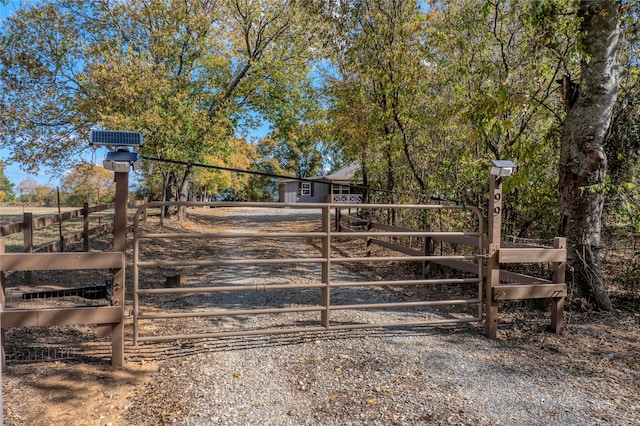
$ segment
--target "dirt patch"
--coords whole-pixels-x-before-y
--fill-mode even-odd
[[[128,362],[124,368],[118,369],[113,368],[104,363],[98,364],[58,361],[25,365],[13,365],[5,368],[3,380],[4,404],[4,417],[6,425],[42,425],[63,424],[86,425],[127,425],[124,416],[128,409],[128,399],[148,384],[157,368],[156,363]]]

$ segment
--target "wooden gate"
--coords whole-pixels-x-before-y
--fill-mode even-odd
[[[482,319],[483,220],[478,209],[463,206],[248,203],[173,203],[151,202],[140,207],[134,219],[133,293],[134,311],[134,343],[153,341],[381,327],[416,326],[476,322]],[[151,219],[167,206],[188,208],[199,214],[206,211],[214,215],[215,228],[206,232],[194,232],[189,229],[171,230],[174,226],[155,227],[142,222]],[[336,228],[335,216],[350,209],[365,215],[383,211],[385,217],[405,216],[417,226],[398,230],[366,229],[350,232]],[[464,262],[471,270],[447,276],[430,277],[426,276],[376,277],[376,269],[404,271],[392,265],[411,263],[421,267],[435,262]],[[476,242],[465,249],[448,250],[436,253],[427,249],[435,238],[470,238]],[[418,248],[418,252],[372,251],[369,243],[373,241],[405,241]],[[289,223],[276,230],[261,225],[267,218],[252,217],[245,212],[258,210],[292,218]],[[459,229],[431,229],[424,224],[436,221],[450,215]],[[247,317],[268,316],[270,324],[254,327],[242,327],[250,322]],[[359,264],[374,272],[363,278],[350,273],[348,267]],[[260,306],[239,304],[245,295],[264,295]],[[206,328],[195,331],[185,319],[199,320]],[[307,227],[300,227],[299,212],[305,212]],[[255,251],[250,241],[270,243]],[[174,241],[175,253],[160,253]],[[198,242],[193,253],[185,253],[194,240]],[[233,229],[230,224],[233,218],[242,226]],[[342,312],[352,312],[351,318],[341,318]],[[200,302],[189,302],[188,297],[200,297]],[[275,256],[282,249],[289,249],[288,254]],[[352,246],[359,241],[362,245],[354,251]],[[291,269],[306,275],[291,275]],[[167,329],[183,331],[165,333]]]

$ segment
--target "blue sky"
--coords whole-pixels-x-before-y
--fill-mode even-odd
[[[22,4],[27,3],[35,3],[35,0],[24,1],[26,0],[1,0],[0,7],[0,18],[4,18],[10,14],[14,10],[18,9]]]

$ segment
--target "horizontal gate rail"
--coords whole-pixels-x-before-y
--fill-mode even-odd
[[[417,327],[439,325],[462,324],[466,323],[477,322],[478,318],[461,318],[454,321],[446,319],[442,320],[418,321],[388,322],[377,323],[374,326],[370,324],[359,324],[337,325],[332,325],[330,329],[336,331],[341,330],[374,328],[397,327]]]
[[[277,328],[247,330],[222,331],[218,332],[152,336],[138,336],[137,343],[150,342],[185,340],[189,340],[252,336],[284,334],[309,333],[318,332],[348,330],[376,328],[411,327],[417,327],[439,325],[461,324],[478,322],[478,318],[461,318],[454,321],[446,319],[442,320],[418,321],[386,322],[376,323],[375,325],[369,324],[361,324],[333,325],[329,328],[322,326],[290,327],[286,328]]]
[[[366,232],[362,231],[357,232],[357,237],[364,238],[368,237],[383,236],[399,237],[406,236],[433,237],[457,236],[461,237],[465,236],[469,236],[476,237],[475,240],[479,236],[479,232],[445,232],[423,231],[415,231],[407,232],[403,231],[395,232],[390,232],[386,231],[384,232],[368,231]],[[334,233],[332,234],[335,238],[337,236],[344,237],[343,233]],[[353,235],[349,235],[349,237],[354,237]]]
[[[325,284],[305,284],[301,285],[281,284],[271,284],[267,285],[247,285],[231,286],[209,287],[174,288],[148,289],[139,289],[137,293],[141,295],[164,294],[197,293],[211,293],[237,291],[255,291],[278,290],[294,290],[315,289],[327,287]],[[332,286],[337,286],[332,283]]]
[[[342,258],[332,258],[331,263],[350,263],[369,262],[392,261],[419,262],[426,261],[436,261],[448,259],[455,260],[478,260],[478,255],[463,255],[457,256],[406,256],[384,257],[364,257]]]
[[[470,232],[417,230],[407,228],[394,232],[385,229],[365,230],[348,234],[331,229],[331,210],[338,208],[357,208],[352,204],[305,204],[224,202],[210,203],[152,202],[140,207],[134,218],[134,345],[142,342],[290,333],[349,329],[467,323],[482,321],[482,249],[483,245],[482,220],[478,209],[462,206],[387,205],[378,204],[358,205],[360,209],[455,210],[475,215],[476,229]],[[140,228],[140,217],[148,217],[147,210],[166,206],[224,207],[228,208],[311,209],[318,210],[318,229],[307,232],[292,231],[280,232],[267,231],[211,232],[200,233],[184,232],[147,232]],[[187,287],[140,288],[140,270],[146,268],[171,268],[270,265],[306,265],[318,265],[318,282],[309,283],[229,284]],[[200,240],[259,239],[317,241],[321,257],[301,254],[294,257],[250,258],[226,258],[218,254],[209,259],[140,259],[140,245],[144,240],[167,240],[196,239]],[[195,294],[268,291],[284,291],[319,290],[317,303],[304,303],[298,306],[266,307],[228,309],[212,307],[208,309],[185,312],[140,312],[140,297],[156,295],[180,297]],[[279,314],[319,312],[319,325],[289,326],[285,324],[256,329],[222,330],[208,332],[173,335],[140,335],[139,321]],[[419,252],[396,256],[345,257],[337,254],[332,248],[337,239],[403,238],[402,237],[467,239],[475,241],[474,254],[429,255]],[[448,278],[346,281],[332,278],[336,265],[395,262],[441,262],[446,261],[469,263],[473,277]],[[429,300],[338,304],[331,299],[333,291],[343,288],[360,288],[365,291],[370,288],[444,285],[470,286],[475,295]],[[449,307],[459,305],[477,305],[477,315],[443,318],[429,318],[424,314],[419,318],[411,317],[402,321],[377,321],[373,323],[345,323],[331,316],[332,312],[358,310],[408,309],[415,313],[414,309],[426,307]]]
[[[248,259],[206,260],[188,260],[166,261],[140,261],[137,263],[138,267],[175,267],[198,266],[204,267],[209,266],[221,266],[244,265],[258,265],[281,264],[319,264],[326,263],[328,259],[322,258],[297,258],[293,259],[287,258],[273,258],[271,259]]]
[[[347,287],[370,286],[392,286],[414,285],[447,284],[469,284],[478,282],[478,278],[462,278],[460,279],[435,279],[413,280],[383,281],[385,280],[377,281],[360,281],[356,283],[350,282],[341,282],[339,281],[330,283],[332,287]]]
[[[284,238],[315,238],[326,237],[329,233],[321,232],[281,232],[277,233],[269,232],[262,233],[254,232],[244,232],[240,233],[228,232],[222,232],[218,233],[201,233],[197,234],[191,233],[169,233],[165,234],[159,233],[141,233],[138,238],[156,239],[154,238],[173,239],[194,238],[194,236],[203,239],[213,239],[218,238],[222,239],[229,238]]]
[[[321,283],[317,284],[306,284],[300,285],[282,284],[231,286],[209,287],[171,288],[147,289],[139,289],[138,294],[142,295],[175,294],[206,293],[226,292],[235,291],[256,291],[279,290],[298,290],[323,288],[327,285]],[[331,288],[381,286],[398,286],[440,284],[465,284],[476,283],[479,281],[474,278],[467,278],[465,279],[453,279],[411,280],[385,281],[369,281],[349,282],[331,281]]]
[[[463,299],[455,300],[457,299],[435,301],[413,302],[382,303],[363,304],[337,305],[331,305],[331,311],[358,309],[376,309],[383,308],[406,307],[434,306],[453,305],[477,303],[482,302],[479,297],[474,299]]]
[[[141,319],[163,319],[178,318],[201,317],[223,316],[234,315],[259,314],[284,313],[305,312],[315,312],[324,310],[325,308],[319,305],[311,306],[289,308],[270,308],[262,309],[256,308],[250,309],[216,310],[199,312],[179,313],[149,314],[142,314],[138,317]]]

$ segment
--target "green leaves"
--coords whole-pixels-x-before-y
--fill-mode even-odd
[[[115,185],[113,181],[113,174],[102,167],[87,163],[81,163],[63,177],[62,184],[62,188],[65,194],[65,203],[74,206],[80,206],[84,203],[95,204],[99,202],[106,203],[113,202],[115,198]]]
[[[15,197],[14,188],[14,184],[9,180],[4,172],[4,165],[2,161],[0,161],[0,202],[5,202],[12,201]]]
[[[283,134],[303,120],[313,121],[314,96],[307,90],[310,46],[307,38],[300,35],[305,23],[296,4],[289,1],[246,2],[238,0],[215,2],[204,0],[152,0],[145,2],[108,2],[88,3],[77,0],[50,0],[36,5],[28,3],[1,30],[0,77],[3,81],[0,101],[3,117],[0,129],[0,146],[11,149],[11,158],[32,171],[44,164],[60,168],[78,160],[75,152],[86,147],[85,136],[91,127],[141,131],[146,136],[142,154],[200,163],[208,155],[227,161],[232,150],[232,140],[237,132],[245,131],[262,117],[271,118]],[[172,167],[162,166],[155,169],[154,173],[167,174]]]
[[[445,193],[447,198],[475,205],[485,204],[489,159],[511,159],[519,165],[518,175],[505,188],[515,211],[511,217],[524,216],[538,219],[540,211],[551,221],[558,217],[555,167],[558,156],[558,127],[561,122],[562,107],[555,79],[574,41],[564,3],[556,1],[475,2],[473,1],[430,2],[429,7],[421,9],[412,2],[348,2],[324,15],[335,29],[328,34],[336,69],[328,87],[332,102],[329,116],[334,130],[333,135],[346,158],[362,160],[374,185],[401,192],[415,192],[415,202],[430,193]],[[538,232],[527,218],[528,227],[513,223],[513,232]],[[535,202],[542,198],[548,200],[548,208],[541,209]]]

